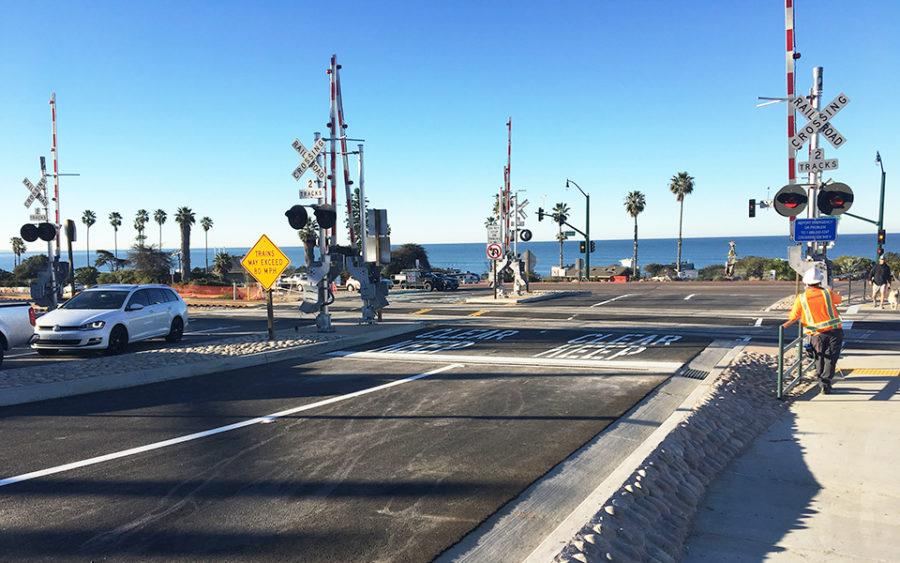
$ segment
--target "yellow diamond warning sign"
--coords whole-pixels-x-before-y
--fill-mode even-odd
[[[269,290],[281,274],[291,262],[286,255],[264,234],[241,261],[242,266],[246,269],[248,273],[262,285],[264,290]]]

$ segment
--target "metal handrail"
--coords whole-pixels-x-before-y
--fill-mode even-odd
[[[785,346],[784,339],[784,326],[779,324],[778,339],[778,348],[776,394],[777,399],[782,400],[787,393],[798,383],[806,371],[815,366],[812,362],[804,369],[803,362],[804,353],[803,344],[804,339],[802,323],[798,322],[798,336]],[[784,365],[784,354],[796,346],[797,356],[796,361],[786,369]],[[797,375],[785,385],[785,378],[791,377],[795,370]]]

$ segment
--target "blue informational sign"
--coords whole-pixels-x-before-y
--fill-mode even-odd
[[[796,219],[794,223],[794,241],[799,242],[828,242],[836,240],[837,222],[837,217],[821,217],[819,218],[804,219],[800,218]]]

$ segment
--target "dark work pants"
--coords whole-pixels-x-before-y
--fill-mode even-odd
[[[816,334],[811,337],[811,343],[816,353],[816,361],[817,375],[820,384],[827,386],[831,385],[834,375],[837,362],[839,358],[843,341],[843,329],[835,329],[828,331]]]

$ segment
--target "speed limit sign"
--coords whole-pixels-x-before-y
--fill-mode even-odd
[[[486,249],[486,253],[487,257],[491,260],[499,260],[502,255],[502,249],[501,245],[496,243],[492,243],[487,245]]]

